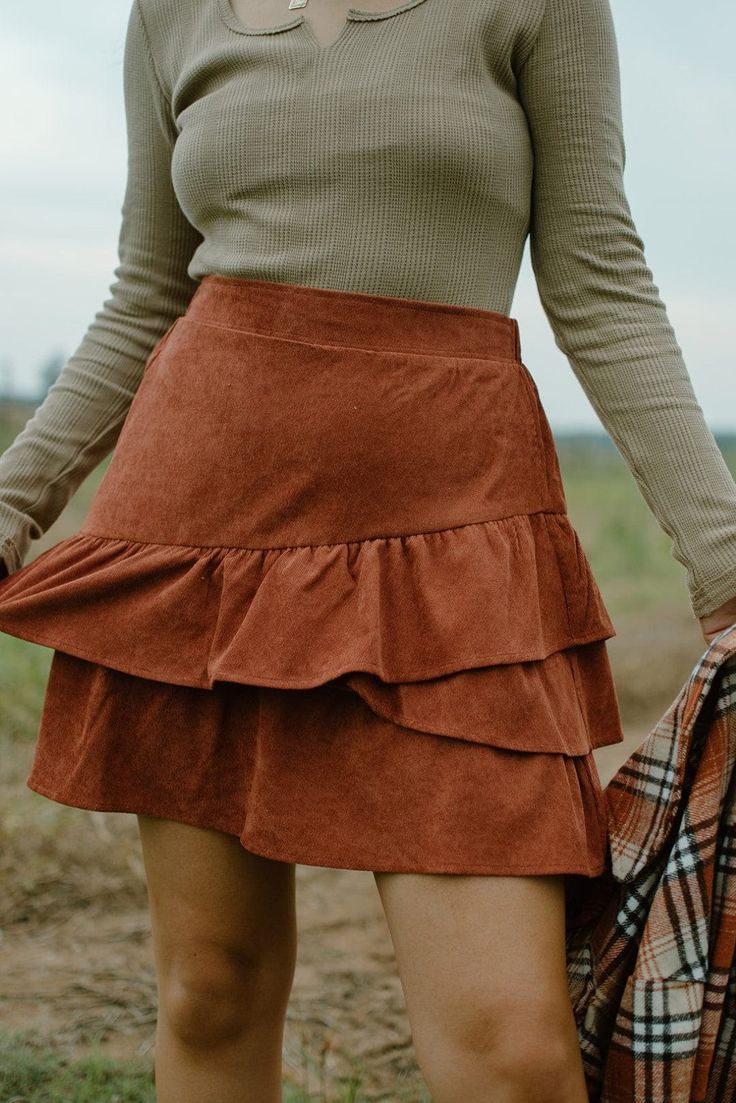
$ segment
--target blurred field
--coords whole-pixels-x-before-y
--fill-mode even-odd
[[[67,1099],[143,1103],[154,1098],[148,1075],[155,1022],[156,992],[144,876],[134,816],[66,808],[25,789],[52,651],[0,633],[0,867],[3,891],[0,900],[0,1029],[23,1032],[28,1047],[5,1050],[3,1069],[18,1067],[16,1081],[0,1080],[0,1103],[21,1095],[31,1103]],[[299,956],[285,1039],[285,1074],[298,1100],[426,1099],[414,1056],[390,939],[370,872],[297,867],[300,937]],[[618,633],[608,644],[627,736],[626,744],[595,752],[604,784],[661,715],[705,648],[687,598],[684,568],[670,555],[670,542],[648,510],[621,457],[605,435],[572,438],[559,433],[557,441],[570,514],[591,564]],[[136,1061],[141,1072],[129,1088],[94,1088],[95,1094],[33,1094],[24,1076],[39,1080],[46,1045],[64,1060],[86,1058],[96,1046],[102,1056]],[[78,528],[109,459],[86,479],[53,527],[34,545],[28,561]],[[6,408],[0,412],[0,452],[6,448],[33,411]],[[736,440],[719,440],[728,465],[736,474]]]

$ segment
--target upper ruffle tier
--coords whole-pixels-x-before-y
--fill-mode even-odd
[[[527,663],[526,688],[536,665],[564,649],[612,637],[615,631],[579,540],[566,514],[539,512],[424,533],[335,544],[269,549],[197,547],[139,542],[81,532],[61,541],[0,583],[0,630],[137,676],[208,689],[218,680],[281,688],[308,688],[337,679],[362,696],[372,708],[409,726],[470,739],[458,717],[464,695],[445,676],[500,664]],[[481,741],[495,742],[492,704],[499,698],[486,681],[486,731],[472,721]],[[467,681],[469,713],[483,715],[481,677]],[[548,737],[549,750],[561,749],[565,733]],[[589,740],[570,736],[579,754],[589,749]],[[530,733],[521,727],[518,745],[530,749]],[[546,684],[555,684],[552,667],[559,657],[546,665]],[[397,691],[396,684],[419,683]]]
[[[54,545],[0,584],[0,630],[135,674],[184,685],[211,687],[216,679],[284,688],[308,688],[352,671],[371,672],[389,683],[429,679],[462,669],[543,658],[563,648],[616,635],[577,535],[566,515],[538,512],[432,532],[327,545],[269,549],[213,548],[137,542],[81,532]]]

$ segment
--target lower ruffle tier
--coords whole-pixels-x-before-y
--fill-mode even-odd
[[[587,877],[598,876],[607,866],[607,829],[605,799],[592,753],[574,756],[516,751],[402,728],[374,713],[356,694],[340,692],[334,681],[308,690],[285,690],[223,682],[208,690],[147,680],[55,651],[28,788],[52,799],[79,808],[149,815],[233,834],[252,852],[283,861],[340,868],[408,872],[520,875],[565,874],[570,904]]]

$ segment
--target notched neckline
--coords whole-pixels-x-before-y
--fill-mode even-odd
[[[266,35],[279,33],[304,24],[314,42],[323,49],[329,49],[341,39],[349,23],[353,22],[381,20],[395,16],[426,1],[424,0],[407,0],[403,3],[381,12],[373,12],[352,7],[347,8],[344,24],[336,39],[325,45],[319,43],[306,20],[305,13],[301,12],[291,20],[274,26],[259,28],[249,27],[242,23],[236,15],[229,0],[217,0],[220,15],[228,27],[235,32],[246,35]]]

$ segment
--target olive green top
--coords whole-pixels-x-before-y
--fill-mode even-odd
[[[468,305],[509,313],[527,235],[539,294],[555,338],[604,427],[622,454],[652,513],[672,539],[672,555],[685,566],[693,613],[699,617],[736,595],[736,485],[707,426],[630,212],[623,184],[624,160],[617,45],[609,0],[412,0],[380,13],[351,8],[336,40],[321,46],[301,11],[275,2],[273,27],[244,27],[227,0],[133,0],[123,58],[129,159],[115,280],[77,348],[33,417],[0,459],[0,553],[11,573],[21,565],[31,543],[54,521],[83,479],[113,449],[152,347],[186,306],[204,273],[249,277]]]

